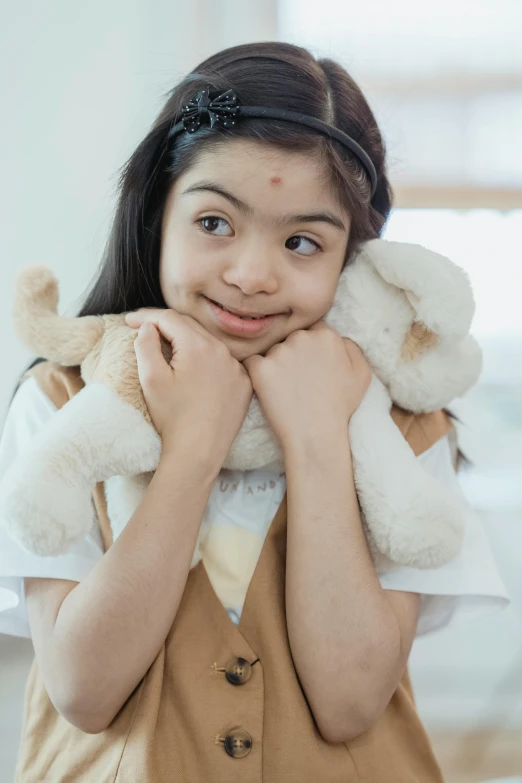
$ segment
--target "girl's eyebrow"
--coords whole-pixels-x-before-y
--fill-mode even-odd
[[[254,209],[236,196],[217,183],[210,181],[202,181],[194,184],[181,193],[182,196],[193,193],[202,192],[212,192],[226,199],[240,211],[248,217],[252,217],[254,213]],[[346,227],[338,216],[327,210],[319,213],[284,215],[274,221],[278,225],[286,225],[292,223],[322,222],[327,223],[344,232],[346,231]]]

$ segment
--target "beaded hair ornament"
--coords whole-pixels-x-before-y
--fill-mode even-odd
[[[224,129],[231,129],[243,118],[256,118],[280,120],[309,127],[339,142],[359,159],[370,179],[372,199],[377,187],[377,176],[375,168],[369,156],[356,141],[342,131],[316,118],[296,112],[277,108],[250,106],[242,105],[234,91],[230,89],[222,93],[215,93],[211,97],[210,86],[195,94],[183,108],[181,120],[175,123],[169,132],[169,138],[173,138],[183,131],[194,135],[202,125],[208,125],[211,129],[217,126]]]

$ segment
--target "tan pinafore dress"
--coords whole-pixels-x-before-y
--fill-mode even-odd
[[[370,730],[349,743],[331,744],[321,738],[294,667],[287,633],[285,613],[286,496],[272,521],[247,593],[239,626],[234,625],[211,585],[202,561],[190,571],[175,620],[152,665],[106,731],[89,735],[72,726],[56,712],[41,682],[37,663],[33,664],[27,684],[24,719],[15,783],[442,783],[441,773],[415,709],[409,678],[406,671],[385,711]],[[416,416],[394,408],[392,415],[415,454],[419,454],[452,429],[452,424],[443,412]],[[59,408],[83,385],[77,369],[66,370],[44,363],[32,371],[43,390]],[[106,548],[112,543],[110,528],[104,505],[103,488],[98,486],[94,497]]]

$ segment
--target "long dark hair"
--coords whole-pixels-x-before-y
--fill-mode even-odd
[[[385,146],[374,116],[362,92],[344,68],[330,59],[317,59],[306,49],[286,43],[269,42],[241,45],[218,52],[199,65],[167,94],[167,100],[148,133],[118,173],[118,198],[114,218],[98,272],[78,316],[111,314],[146,307],[166,307],[159,281],[159,269],[161,226],[166,199],[174,181],[195,162],[199,154],[210,146],[226,143],[229,137],[254,140],[285,149],[323,157],[330,184],[352,219],[345,260],[348,264],[361,242],[380,236],[392,208],[392,193],[385,170]],[[233,130],[203,127],[193,135],[182,133],[173,142],[168,139],[168,132],[180,117],[182,108],[197,91],[208,86],[221,91],[233,89],[243,104],[289,109],[320,119],[342,130],[354,139],[371,158],[378,176],[377,189],[371,202],[369,178],[358,159],[338,143],[313,130],[287,122],[254,118],[243,119]]]
[[[392,207],[392,195],[385,169],[385,146],[372,111],[358,86],[340,65],[329,59],[316,59],[306,49],[285,43],[270,42],[242,45],[224,50],[207,59],[170,91],[166,102],[149,132],[122,168],[119,179],[119,196],[115,216],[98,275],[78,315],[97,315],[122,312],[146,306],[166,307],[159,285],[160,232],[165,202],[174,181],[194,163],[199,153],[210,145],[225,144],[228,137],[260,141],[284,149],[325,156],[333,187],[351,217],[351,229],[345,263],[349,261],[362,241],[380,236]],[[168,132],[180,116],[182,108],[195,93],[207,86],[220,90],[233,89],[243,104],[291,109],[318,118],[339,128],[356,140],[372,159],[378,175],[378,187],[370,205],[369,200],[369,178],[356,157],[338,143],[312,130],[291,123],[253,118],[244,119],[232,130],[202,128],[194,135],[183,133],[169,144]]]

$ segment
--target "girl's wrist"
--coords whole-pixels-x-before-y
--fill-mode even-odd
[[[211,452],[204,449],[194,449],[194,444],[186,448],[178,441],[174,445],[164,441],[157,470],[168,476],[175,475],[179,477],[185,476],[187,481],[211,486],[219,473],[221,466]]]
[[[294,433],[292,437],[288,437],[282,445],[286,464],[301,465],[305,464],[321,466],[330,462],[333,456],[351,461],[351,451],[348,433],[348,423],[341,425],[337,423],[333,426],[324,424],[314,430]]]

